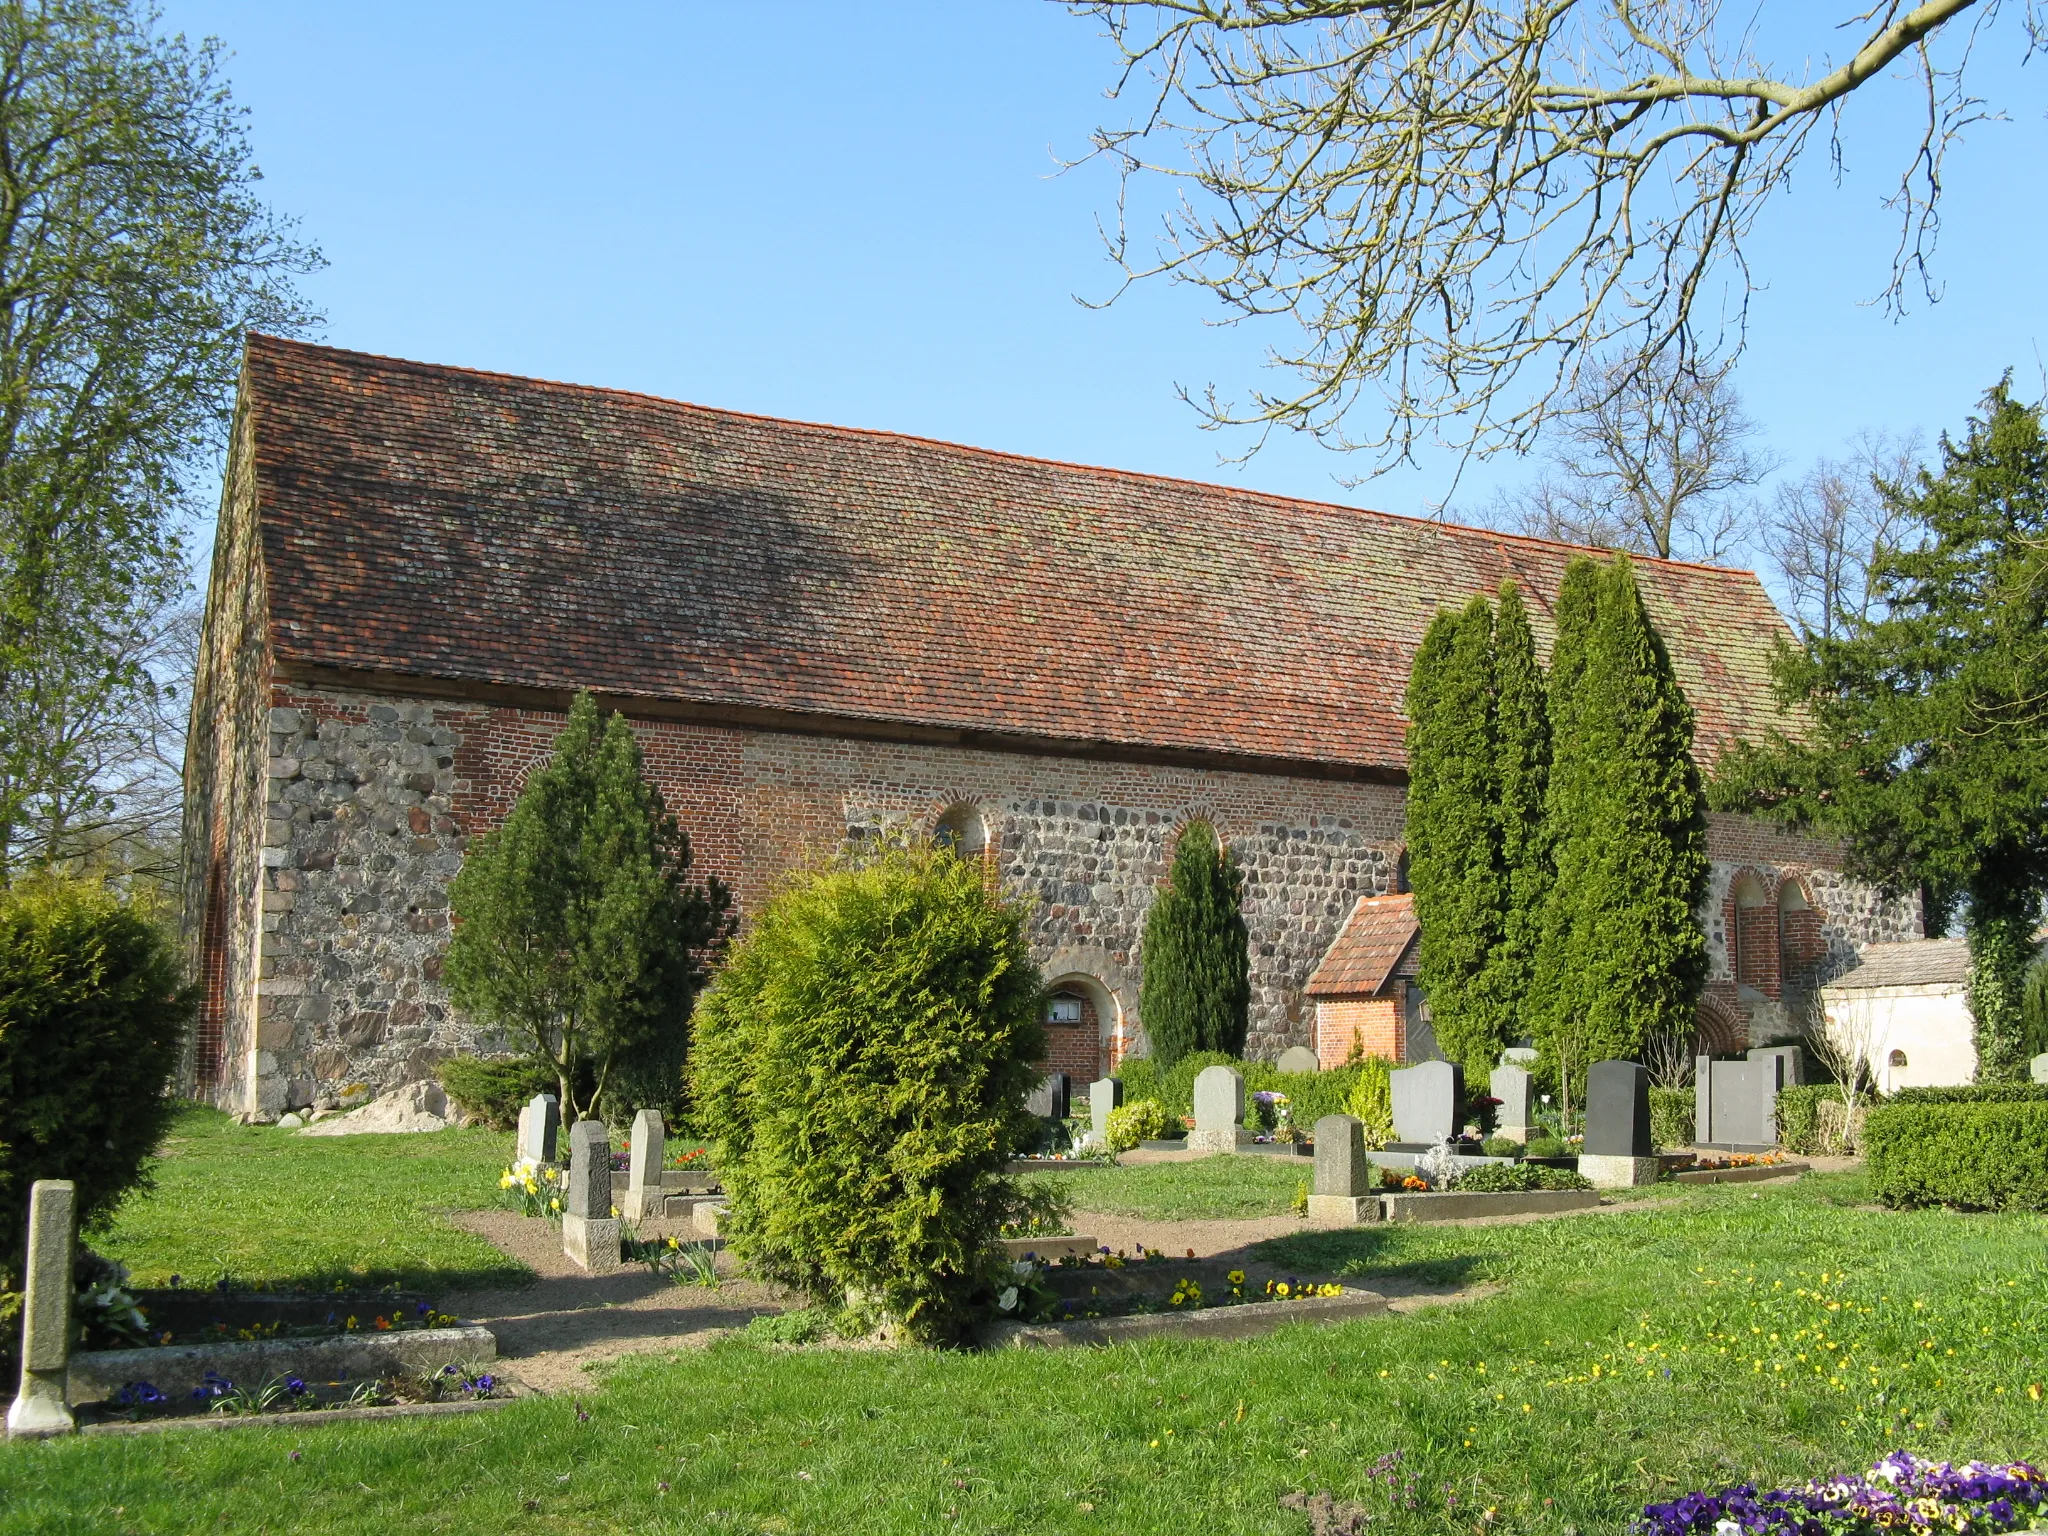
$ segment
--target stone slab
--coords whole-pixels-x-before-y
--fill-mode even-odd
[[[2048,1084],[2048,1051],[2031,1059],[2030,1068],[2030,1077],[2033,1082],[2039,1084]]]
[[[640,1109],[634,1118],[629,1135],[628,1186],[625,1199],[618,1202],[624,1219],[637,1221],[660,1214],[665,1197],[664,1164],[666,1157],[666,1125],[658,1110]]]
[[[1691,1169],[1675,1174],[1676,1181],[1691,1184],[1712,1184],[1752,1182],[1801,1174],[1809,1171],[1810,1165],[1804,1162],[1790,1161],[1778,1164],[1717,1169]]]
[[[1377,1191],[1379,1171],[1365,1152],[1362,1121],[1348,1114],[1333,1114],[1318,1119],[1315,1126],[1313,1195],[1346,1198]]]
[[[1318,1072],[1322,1067],[1318,1053],[1307,1046],[1293,1046],[1282,1052],[1276,1064],[1278,1070],[1283,1073],[1298,1074]]]
[[[1648,1185],[1656,1182],[1662,1170],[1661,1160],[1654,1155],[1638,1156],[1618,1156],[1582,1152],[1578,1158],[1577,1171],[1597,1188],[1622,1188]]]
[[[1243,1126],[1246,1099],[1243,1075],[1235,1069],[1221,1065],[1211,1065],[1197,1074],[1193,1088],[1193,1108],[1196,1131],[1222,1131]]]
[[[1185,1150],[1206,1154],[1232,1153],[1249,1148],[1253,1142],[1253,1133],[1241,1126],[1220,1128],[1198,1128],[1190,1132],[1185,1141]]]
[[[1412,1172],[1421,1158],[1427,1155],[1427,1151],[1414,1151],[1396,1148],[1386,1148],[1371,1152],[1369,1156],[1377,1166],[1391,1168],[1401,1173]],[[1476,1155],[1453,1154],[1453,1166],[1460,1172],[1488,1164],[1514,1162],[1513,1158]]]
[[[535,1096],[520,1112],[518,1137],[518,1157],[540,1163],[554,1163],[557,1159],[560,1119],[558,1098],[550,1093]]]
[[[1584,1140],[1580,1155],[1613,1158],[1641,1158],[1653,1155],[1649,1102],[1649,1074],[1646,1067],[1633,1061],[1609,1060],[1594,1063],[1589,1069]]]
[[[1527,1142],[1533,1127],[1533,1081],[1528,1071],[1518,1065],[1505,1063],[1492,1070],[1489,1081],[1489,1095],[1501,1101],[1496,1113],[1496,1134],[1513,1140]]]
[[[1310,1194],[1307,1205],[1307,1217],[1311,1225],[1322,1228],[1341,1228],[1379,1222],[1382,1218],[1381,1197],[1376,1194],[1351,1196]]]
[[[566,1212],[562,1219],[563,1252],[570,1260],[590,1273],[607,1273],[620,1269],[621,1222],[612,1218],[587,1218]]]
[[[1086,1235],[1017,1238],[1000,1240],[1003,1251],[1012,1261],[1031,1257],[1051,1261],[1064,1257],[1087,1257],[1098,1252],[1100,1245],[1095,1237]]]
[[[1458,1136],[1464,1092],[1462,1067],[1446,1061],[1431,1061],[1389,1073],[1392,1116],[1398,1140],[1434,1145]]]
[[[1111,1077],[1097,1080],[1089,1085],[1090,1141],[1098,1145],[1107,1141],[1107,1123],[1109,1114],[1124,1103],[1124,1086],[1121,1079]]]
[[[69,1180],[35,1180],[30,1191],[22,1321],[21,1365],[18,1392],[5,1416],[9,1438],[41,1438],[73,1432],[76,1424],[67,1406],[66,1371],[70,1352],[76,1205],[75,1185]]]
[[[313,1381],[372,1380],[396,1374],[418,1374],[497,1358],[497,1339],[488,1329],[476,1324],[445,1328],[355,1333],[314,1338],[229,1341],[150,1348],[75,1352],[70,1361],[67,1387],[73,1403],[108,1402],[126,1385],[145,1380],[174,1398],[184,1397],[202,1384],[206,1371],[214,1371],[241,1386],[256,1387],[272,1379],[294,1374]]]
[[[722,1237],[722,1218],[728,1207],[724,1201],[699,1203],[691,1213],[692,1223],[697,1233],[703,1237],[716,1239]]]
[[[1462,1192],[1391,1194],[1380,1196],[1384,1220],[1391,1222],[1426,1222],[1536,1214],[1553,1214],[1596,1207],[1601,1203],[1596,1190],[1541,1190],[1521,1192]]]
[[[564,1202],[566,1212],[587,1220],[608,1219],[612,1215],[613,1189],[608,1130],[602,1121],[587,1117],[579,1121],[571,1128],[569,1174]]]
[[[1179,1313],[1153,1314],[1130,1317],[1075,1320],[1061,1323],[996,1325],[983,1335],[984,1348],[1057,1348],[1117,1345],[1155,1337],[1202,1339],[1239,1339],[1259,1336],[1292,1323],[1332,1323],[1381,1314],[1388,1310],[1387,1298],[1375,1292],[1347,1290],[1344,1295],[1283,1302],[1258,1302]]]

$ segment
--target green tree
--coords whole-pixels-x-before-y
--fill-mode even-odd
[[[1769,811],[1796,826],[1816,825],[1847,840],[1850,872],[1897,892],[1925,888],[1938,926],[1955,900],[1965,899],[1980,1080],[2012,1080],[2025,1074],[2023,986],[2048,875],[2048,579],[2048,444],[2040,407],[2018,402],[2005,381],[1990,391],[1960,441],[1942,438],[1940,472],[1923,469],[1914,482],[1879,485],[1907,533],[1872,564],[1872,612],[1843,614],[1837,633],[1779,649],[1776,674],[1781,698],[1808,722],[1800,734],[1774,730],[1729,756],[1715,779],[1717,803]]]
[[[1582,557],[1570,561],[1562,581],[1555,614],[1556,632],[1546,693],[1552,757],[1545,793],[1543,824],[1551,861],[1534,964],[1531,1021],[1541,1054],[1541,1073],[1555,1085],[1568,1120],[1575,1084],[1582,1083],[1589,1062],[1584,1041],[1588,1011],[1570,953],[1576,915],[1593,880],[1599,841],[1598,766],[1579,722],[1584,711],[1582,693],[1598,620],[1600,569],[1594,560]]]
[[[656,1102],[672,1102],[680,1085],[690,1012],[705,977],[705,960],[717,952],[732,930],[729,893],[715,877],[700,887],[689,883],[690,843],[643,772],[639,744],[621,714],[602,721],[592,695],[578,694],[550,759],[533,773],[504,824],[473,842],[449,893],[457,923],[446,961],[446,980],[454,1003],[482,1022],[518,1035],[553,1072],[567,1122],[590,1113],[629,1077]]]
[[[185,590],[185,553],[177,530],[195,473],[209,473],[226,428],[245,330],[295,331],[309,321],[290,284],[319,259],[294,243],[254,194],[258,174],[221,72],[221,45],[158,36],[153,12],[122,0],[5,0],[0,5],[0,876],[16,864],[73,856],[74,842],[122,825],[123,800],[168,780],[152,756],[178,654],[165,654],[168,615]]]
[[[1220,847],[1212,827],[1204,820],[1188,822],[1179,839],[1167,888],[1161,892],[1147,917],[1143,939],[1140,1011],[1153,1059],[1164,1072],[1192,1051],[1217,1051],[1241,1057],[1247,1034],[1250,997],[1248,931],[1241,909],[1243,877],[1228,849]]]
[[[766,904],[698,1004],[691,1064],[694,1114],[714,1143],[730,1206],[723,1232],[753,1272],[834,1301],[858,1290],[921,1338],[954,1337],[980,1301],[996,1295],[997,1235],[1025,1198],[1004,1168],[1038,1133],[1025,1104],[1047,1046],[1039,1018],[1043,989],[1017,908],[991,890],[976,864],[926,846],[884,849],[878,856],[797,878]]]
[[[1535,1034],[1532,1013],[1534,975],[1551,878],[1551,860],[1544,810],[1550,767],[1551,745],[1546,679],[1538,658],[1533,634],[1518,587],[1511,580],[1500,587],[1494,662],[1497,735],[1497,817],[1505,896],[1501,936],[1488,958],[1484,982],[1507,1040]]]
[[[1507,887],[1501,852],[1499,745],[1495,706],[1493,613],[1483,597],[1475,597],[1461,614],[1439,613],[1419,648],[1409,691],[1407,826],[1410,882],[1421,935],[1417,981],[1429,1001],[1436,1037],[1445,1057],[1462,1062],[1468,1074],[1483,1079],[1505,1043],[1505,1016],[1496,994],[1483,983],[1488,963],[1503,938]]]
[[[1552,832],[1558,852],[1550,915],[1556,942],[1547,945],[1546,1035],[1565,1094],[1575,1097],[1587,1066],[1599,1059],[1638,1057],[1652,1035],[1692,1030],[1706,974],[1706,940],[1697,918],[1709,875],[1702,782],[1691,755],[1693,719],[1662,641],[1644,608],[1628,557],[1620,556],[1591,582],[1576,569],[1567,573],[1573,631],[1569,649],[1563,632],[1567,605],[1561,596],[1559,653],[1553,668],[1555,749]],[[1592,625],[1584,628],[1587,595],[1592,597]]]

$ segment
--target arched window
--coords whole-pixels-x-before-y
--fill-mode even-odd
[[[933,841],[964,859],[987,860],[991,848],[986,822],[977,808],[970,804],[960,803],[949,807],[939,818],[933,830]]]
[[[1726,918],[1731,970],[1738,985],[1776,999],[1780,990],[1779,914],[1756,875],[1745,870],[1730,888]]]
[[[1908,1064],[1906,1053],[1900,1049],[1893,1049],[1888,1055],[1888,1065],[1893,1068],[1905,1068]]]
[[[1399,852],[1396,863],[1393,889],[1395,894],[1407,894],[1411,892],[1410,877],[1410,852],[1404,847]]]

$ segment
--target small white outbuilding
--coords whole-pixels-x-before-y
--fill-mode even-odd
[[[1969,960],[1966,942],[1959,937],[1867,944],[1852,967],[1821,987],[1820,998],[1828,1032],[1840,1047],[1865,1058],[1879,1091],[1888,1094],[1904,1086],[1960,1086],[1974,1081],[1977,1063],[1974,1023],[1968,1000]]]

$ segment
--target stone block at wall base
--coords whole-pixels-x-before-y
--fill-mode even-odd
[[[6,1415],[8,1438],[45,1438],[72,1433],[76,1428],[75,1420],[66,1404],[66,1370],[61,1368],[51,1371],[23,1371],[18,1395]]]
[[[1190,1131],[1186,1139],[1187,1151],[1205,1154],[1231,1153],[1251,1144],[1255,1140],[1252,1132],[1240,1126],[1221,1129],[1198,1129]]]
[[[1641,1157],[1580,1154],[1577,1170],[1597,1188],[1622,1188],[1653,1184],[1660,1173],[1660,1161],[1656,1156]]]
[[[691,1212],[691,1218],[694,1229],[700,1236],[716,1239],[722,1236],[722,1218],[728,1207],[723,1201],[698,1203]]]
[[[1327,1228],[1342,1228],[1380,1220],[1381,1204],[1379,1195],[1352,1196],[1311,1194],[1308,1198],[1307,1217],[1312,1226]]]
[[[621,1266],[620,1246],[621,1224],[616,1218],[587,1218],[565,1213],[562,1219],[563,1249],[566,1256],[582,1268],[592,1273],[604,1273],[618,1270]]]

